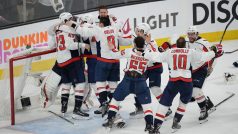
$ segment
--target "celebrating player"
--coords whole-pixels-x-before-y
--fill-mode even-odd
[[[176,93],[180,93],[180,100],[179,105],[176,112],[174,116],[172,128],[174,130],[180,129],[181,127],[180,122],[185,112],[187,103],[189,102],[192,96],[193,89],[192,74],[190,69],[194,67],[195,66],[197,62],[206,61],[208,61],[215,57],[219,57],[221,55],[222,51],[222,45],[217,45],[210,48],[214,51],[204,52],[199,52],[195,50],[186,48],[186,42],[184,38],[180,37],[177,41],[177,48],[174,48],[167,51],[163,53],[154,52],[150,53],[145,53],[144,57],[147,59],[151,59],[152,61],[161,62],[165,62],[168,64],[170,71],[170,78],[168,83],[164,91],[159,103],[158,111],[156,114],[154,124],[154,131],[151,133],[160,134],[159,130],[164,120],[165,116],[166,113],[168,109],[172,104],[174,97],[178,94]]]

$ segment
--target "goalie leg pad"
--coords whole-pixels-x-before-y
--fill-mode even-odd
[[[44,108],[46,108],[53,104],[57,95],[58,90],[59,90],[58,86],[61,80],[61,76],[56,73],[53,71],[51,71],[51,72],[44,80],[41,86],[41,106]]]

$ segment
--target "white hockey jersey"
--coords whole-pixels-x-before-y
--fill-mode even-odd
[[[124,70],[125,72],[130,71],[135,71],[141,74],[144,74],[145,70],[146,71],[148,64],[149,60],[145,59],[142,55],[140,57],[137,53],[136,55],[137,50],[134,48],[131,48],[127,49],[116,52],[111,51],[110,53],[112,57],[120,59],[118,58],[126,58],[127,60],[126,68]]]
[[[146,45],[146,49],[150,50],[152,52],[160,52],[158,50],[158,46],[156,42],[154,41],[156,40],[151,40],[149,44],[148,42]],[[162,67],[162,63],[155,62],[151,61],[149,61],[148,68],[146,69],[152,69]]]
[[[57,60],[59,66],[62,67],[67,65],[71,63],[76,61],[81,60],[80,54],[78,50],[83,47],[86,44],[80,43],[76,40],[76,33],[73,28],[69,27],[65,25],[61,25],[57,28],[56,33],[57,51],[57,56],[56,60]]]
[[[193,49],[200,52],[206,52],[210,51],[209,49],[211,46],[209,42],[203,38],[199,37],[198,38],[194,43],[190,43],[188,40],[188,38],[185,39],[187,40],[186,43],[187,41],[186,47],[190,49]],[[194,72],[201,68],[202,67],[206,65],[209,65],[210,63],[205,61],[201,61],[196,63],[195,63],[192,69],[193,71]]]
[[[109,41],[113,43],[114,45],[114,49],[112,50],[117,51],[118,49],[118,41],[119,33],[117,31],[116,27],[112,26],[103,27],[103,28],[97,26],[91,25],[92,26],[85,27],[79,26],[76,30],[77,33],[84,37],[85,36],[89,36],[87,37],[94,36],[97,42],[99,43],[97,47],[97,52],[98,60],[102,59],[107,59],[112,60],[116,58],[111,57],[110,53],[111,49],[109,47],[108,43]]]
[[[170,81],[174,81],[181,80],[188,82],[190,82],[192,81],[191,74],[191,67],[193,67],[197,65],[197,63],[202,62],[204,62],[210,60],[214,57],[215,57],[215,53],[213,51],[207,52],[199,52],[193,49],[181,48],[175,48],[166,51],[162,53],[156,52],[145,52],[144,58],[157,62],[166,62],[168,65],[170,73]]]

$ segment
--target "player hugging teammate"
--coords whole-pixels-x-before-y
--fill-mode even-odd
[[[107,121],[103,123],[103,127],[110,128],[114,127],[123,128],[126,123],[117,113],[120,109],[119,105],[130,93],[135,94],[136,107],[136,111],[130,113],[131,118],[143,113],[145,121],[145,130],[152,134],[158,134],[166,116],[172,113],[170,107],[176,94],[180,93],[179,105],[175,113],[173,120],[172,128],[176,130],[181,128],[180,122],[185,112],[187,104],[190,102],[192,97],[196,100],[200,108],[200,114],[199,121],[206,121],[208,116],[208,110],[214,106],[209,98],[204,96],[202,89],[203,84],[206,78],[212,71],[212,64],[216,59],[222,55],[222,45],[216,45],[212,46],[204,39],[199,36],[196,27],[189,27],[188,33],[188,38],[178,37],[175,47],[171,48],[170,44],[166,41],[160,48],[151,37],[150,27],[147,23],[142,23],[137,26],[135,30],[136,36],[132,42],[132,38],[124,38],[122,33],[120,21],[112,15],[108,15],[107,8],[103,6],[99,10],[98,25],[95,24],[93,16],[88,14],[76,19],[69,13],[61,13],[60,18],[61,22],[55,25],[49,29],[49,33],[54,33],[50,36],[54,37],[57,50],[57,61],[50,74],[45,81],[42,89],[42,93],[44,100],[44,104],[53,103],[58,90],[61,89],[61,101],[62,105],[61,112],[66,114],[71,87],[74,89],[75,101],[75,106],[73,112],[73,118],[77,119],[84,118],[89,118],[89,114],[82,111],[81,107],[88,98],[88,91],[86,91],[84,69],[85,71],[85,64],[82,56],[87,57],[86,61],[87,65],[89,89],[94,89],[100,103],[100,108],[94,112],[96,114],[107,115]],[[161,87],[161,75],[163,71],[162,62],[169,65],[169,81],[162,94]],[[127,58],[127,63],[124,71],[125,75],[119,85],[117,83],[120,79],[120,58]],[[151,105],[151,97],[150,90],[159,102],[159,107],[154,117]],[[125,45],[133,43],[133,48],[119,51],[119,45]],[[149,86],[145,81],[149,77]],[[52,84],[52,79],[58,80]]]

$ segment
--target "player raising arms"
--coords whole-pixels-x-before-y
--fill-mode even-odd
[[[208,110],[210,109],[214,106],[210,99],[205,97],[202,88],[205,81],[206,77],[208,77],[212,71],[214,63],[211,63],[215,60],[210,60],[212,61],[202,61],[195,63],[192,69],[193,89],[193,98],[195,98],[200,109],[200,114],[199,119],[200,123],[207,121],[208,114]],[[203,38],[200,37],[197,28],[194,26],[190,26],[188,29],[187,34],[188,40],[186,45],[188,45],[186,47],[190,49],[193,49],[200,52],[206,52],[210,51],[209,48],[211,46],[209,42]]]
[[[220,45],[212,46],[210,49],[214,51],[206,52],[199,52],[195,50],[186,48],[186,42],[184,38],[180,37],[177,41],[177,48],[170,49],[163,53],[153,52],[146,52],[144,56],[146,59],[150,59],[157,62],[165,62],[168,64],[170,72],[170,76],[169,81],[166,87],[160,100],[158,110],[155,117],[154,124],[154,130],[152,133],[156,134],[160,134],[159,130],[164,120],[165,116],[166,113],[168,109],[172,104],[174,98],[179,92],[180,94],[180,100],[179,105],[173,119],[173,123],[172,127],[173,131],[174,131],[181,128],[180,122],[185,112],[187,103],[189,102],[192,96],[193,88],[192,76],[191,67],[193,68],[196,63],[199,62],[204,61],[208,61],[215,57],[219,57],[222,53],[222,46]]]
[[[125,97],[132,93],[136,95],[140,104],[142,104],[143,109],[145,117],[146,125],[145,131],[149,131],[149,132],[153,130],[153,115],[151,107],[151,98],[149,89],[147,85],[146,80],[145,72],[147,67],[148,61],[149,60],[144,59],[142,55],[137,55],[138,51],[143,52],[145,49],[145,40],[141,37],[139,36],[134,39],[134,44],[135,42],[134,48],[132,48],[124,50],[117,52],[112,49],[113,51],[111,55],[112,57],[119,58],[126,58],[128,59],[126,69],[124,69],[125,73],[125,75],[123,79],[116,89],[114,93],[113,98],[109,106],[108,118],[107,122],[102,125],[105,127],[111,128],[116,124],[115,117],[116,119],[116,114],[119,109],[119,103],[125,99]]]

